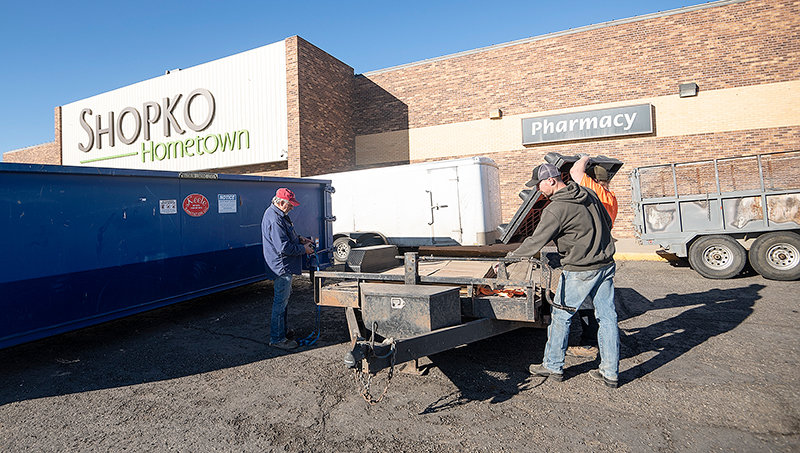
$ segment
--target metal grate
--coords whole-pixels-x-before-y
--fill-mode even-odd
[[[513,236],[510,242],[519,242],[532,235],[535,229],[538,225],[541,218],[541,214],[544,208],[549,204],[549,200],[541,196],[534,204],[520,223],[519,227]]]

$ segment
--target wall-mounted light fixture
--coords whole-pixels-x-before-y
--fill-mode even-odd
[[[692,82],[690,83],[681,83],[679,86],[679,97],[683,98],[688,97],[696,96],[698,92],[698,85]]]
[[[494,109],[489,111],[489,118],[492,119],[501,119],[502,117],[502,111],[499,109]]]

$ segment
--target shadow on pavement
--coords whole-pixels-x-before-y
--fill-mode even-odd
[[[421,414],[435,413],[475,401],[488,401],[492,403],[500,403],[508,400],[518,393],[537,387],[545,381],[531,378],[527,368],[531,363],[541,362],[546,336],[546,329],[522,328],[494,337],[476,342],[466,346],[431,356],[432,366],[437,367],[459,390],[442,397],[428,405]]]
[[[629,369],[621,369],[620,384],[625,383],[648,374],[711,338],[734,329],[752,313],[754,302],[761,298],[758,292],[766,286],[758,284],[723,290],[717,289],[683,295],[673,294],[651,301],[631,288],[616,288],[616,301],[619,321],[630,319],[652,310],[694,306],[677,315],[636,330],[620,329],[621,359],[631,358],[646,352],[656,352],[653,357]],[[475,401],[504,402],[519,392],[540,386],[544,381],[531,379],[527,371],[528,364],[541,362],[547,335],[545,329],[522,329],[430,357],[433,365],[439,368],[459,389],[431,403],[422,413],[433,413]],[[565,368],[565,378],[568,379],[596,368],[600,362],[598,358]]]
[[[670,294],[662,298],[651,301],[631,288],[616,288],[616,302],[619,322],[633,318],[648,311],[693,306],[679,314],[638,329],[620,329],[620,359],[632,358],[644,353],[655,353],[652,357],[628,369],[620,368],[620,385],[642,377],[681,356],[693,348],[716,336],[732,330],[743,322],[753,311],[753,304],[762,297],[758,293],[766,286],[759,284],[753,284],[743,287],[727,289],[713,289],[701,292],[685,294]],[[584,362],[569,369],[569,375],[581,374],[598,367],[599,359]]]
[[[269,320],[273,290],[271,281],[264,281],[117,320],[6,349],[0,351],[0,383],[0,405],[31,399],[147,383],[220,370],[264,360],[292,353],[268,346]],[[289,306],[289,326],[297,331],[301,339],[315,329],[316,310],[309,282],[296,278]],[[322,308],[321,313],[322,334],[315,345],[299,349],[304,350],[347,341],[343,311]]]
[[[759,284],[752,284],[741,288],[717,289],[682,295],[670,294],[663,298],[655,300],[648,304],[636,299],[644,299],[639,293],[631,289],[623,288],[619,290],[620,307],[625,319],[637,316],[648,309],[652,309],[694,306],[678,315],[636,330],[621,331],[622,358],[634,357],[644,352],[655,352],[654,356],[630,369],[624,370],[620,379],[625,382],[644,376],[680,356],[711,338],[729,331],[741,324],[753,311],[754,303],[762,297],[758,293],[766,286]]]

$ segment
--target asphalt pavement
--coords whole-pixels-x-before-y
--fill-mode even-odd
[[[287,353],[268,346],[268,321],[272,283],[262,282],[9,349],[0,350],[0,451],[412,451],[451,452],[478,451],[664,451],[800,451],[800,302],[798,282],[776,282],[751,274],[728,280],[708,280],[677,262],[619,259],[615,282],[621,346],[620,387],[612,390],[587,377],[598,361],[568,357],[563,383],[528,375],[527,366],[541,360],[547,333],[542,329],[525,328],[428,357],[423,376],[381,372],[369,384],[376,395],[387,389],[383,401],[371,406],[360,396],[365,384],[342,364],[349,342],[343,309],[325,307],[320,311],[321,337],[315,345]],[[289,314],[291,326],[304,335],[314,328],[316,311],[308,279],[298,278],[294,285]]]

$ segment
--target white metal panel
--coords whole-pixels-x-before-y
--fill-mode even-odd
[[[457,245],[462,244],[463,240],[462,236],[461,211],[459,192],[460,183],[458,166],[441,167],[428,170],[428,178],[431,214],[430,221],[432,236],[432,245]]]
[[[172,71],[168,74],[62,106],[62,161],[66,165],[181,171],[228,167],[286,160],[288,145],[285,41],[276,43],[182,70]],[[145,140],[143,123],[137,139],[129,145],[122,143],[115,124],[115,146],[109,146],[109,134],[100,135],[102,147],[98,149],[96,119],[100,115],[102,129],[109,126],[109,112],[113,112],[115,123],[127,106],[135,109],[145,124],[145,102],[154,102],[160,105],[161,112],[159,120],[150,126],[150,140]],[[184,108],[187,104],[187,97],[196,89],[207,89],[214,98],[214,114],[207,128],[197,132],[188,127],[184,118]],[[165,98],[173,99],[180,94],[173,114],[184,134],[171,129],[170,137],[164,134]],[[202,123],[209,112],[207,98],[197,95],[190,104],[189,112],[194,123]],[[123,136],[131,139],[136,129],[135,113],[129,112],[124,117],[121,127]],[[81,110],[89,108],[93,114],[84,116],[95,138],[92,148],[84,152],[78,146],[89,146],[89,134],[80,123]],[[199,138],[202,154],[196,151]],[[233,146],[234,135],[240,140]],[[169,142],[171,152],[166,154]],[[224,151],[218,140],[225,144]]]
[[[498,168],[492,160],[484,157],[476,157],[369,169],[312,176],[316,179],[329,179],[336,192],[332,194],[332,212],[336,219],[333,225],[334,233],[362,231],[377,231],[387,236],[392,243],[404,246],[432,245],[432,234],[440,238],[445,230],[453,242],[463,245],[485,245],[486,233],[495,231],[500,221],[500,198]],[[436,189],[434,203],[447,204],[448,208],[433,212],[436,224],[435,232],[429,224],[431,220],[431,195],[426,191],[442,185],[449,185],[452,192],[446,201],[438,199],[440,190]],[[438,182],[429,178],[440,178]]]
[[[501,199],[498,168],[492,161],[486,162],[476,160],[475,164],[469,165],[463,164],[459,166],[459,192],[461,211],[461,223],[463,230],[463,240],[465,245],[483,245],[488,241],[492,241],[499,235],[497,228],[501,222]]]

